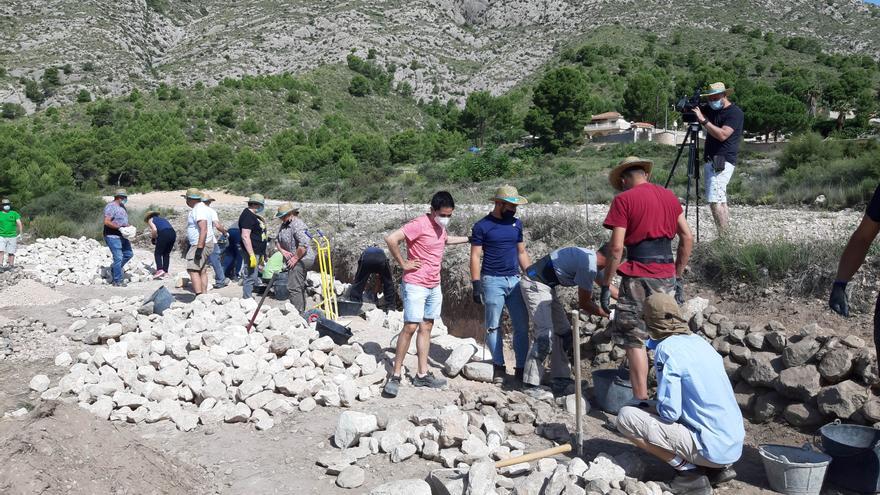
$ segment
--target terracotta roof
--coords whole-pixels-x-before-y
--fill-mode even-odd
[[[606,112],[591,116],[591,121],[604,120],[609,120],[618,119],[622,118],[622,115],[616,112]]]
[[[635,122],[632,124],[634,127],[643,128],[653,128],[655,124],[650,123],[640,122]]]

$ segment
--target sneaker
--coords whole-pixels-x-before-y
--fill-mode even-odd
[[[501,365],[493,365],[493,378],[492,383],[499,386],[503,384],[505,379],[507,375],[505,366]]]
[[[112,286],[117,287],[127,287],[127,283],[123,281],[119,282],[114,282],[113,281]]]
[[[705,468],[707,467],[700,468],[708,479],[711,485],[714,487],[720,484],[728,482],[736,478],[737,474],[735,470],[728,466],[724,468]]]
[[[447,383],[446,379],[440,378],[435,377],[432,372],[429,372],[423,376],[416,374],[411,381],[414,387],[442,388]]]
[[[166,272],[162,270],[157,270],[159,271],[156,271],[153,277],[153,279],[160,279],[167,274],[166,273]]]
[[[229,283],[228,279],[224,279],[223,281],[216,283],[215,283],[213,287],[216,289],[222,288],[226,287]]]
[[[685,471],[678,472],[670,484],[670,491],[676,495],[713,495],[713,490],[708,478],[700,469],[692,469]]]
[[[387,381],[383,389],[383,393],[388,396],[392,398],[398,396],[399,389],[401,382],[401,377],[392,375]]]

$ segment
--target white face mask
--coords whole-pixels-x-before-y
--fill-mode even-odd
[[[10,205],[4,205],[3,208],[4,211],[10,211],[11,207]]]
[[[435,216],[435,220],[442,228],[446,229],[450,223],[451,217],[443,217]]]

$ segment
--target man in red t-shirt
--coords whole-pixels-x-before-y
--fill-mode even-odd
[[[615,197],[604,222],[606,228],[612,230],[607,269],[602,283],[601,304],[605,311],[609,311],[611,282],[616,273],[620,275],[619,295],[612,330],[615,339],[626,351],[634,397],[641,400],[647,399],[648,359],[644,344],[648,337],[642,317],[644,301],[655,292],[674,293],[679,304],[684,303],[681,279],[692,250],[693,238],[677,197],[669,190],[649,182],[653,162],[635,157],[627,157],[610,172],[609,179],[612,188],[622,192]],[[677,256],[673,258],[671,243],[676,234],[679,238]],[[627,251],[627,261],[621,262],[625,246]]]

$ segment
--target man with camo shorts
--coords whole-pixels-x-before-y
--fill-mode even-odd
[[[648,399],[647,377],[649,368],[645,344],[648,337],[642,316],[644,301],[655,292],[674,294],[678,303],[683,304],[682,277],[693,246],[693,238],[677,197],[669,190],[649,182],[653,162],[630,156],[619,163],[610,173],[609,180],[612,187],[621,192],[613,200],[603,226],[612,231],[608,259],[600,299],[602,309],[610,311],[610,286],[615,274],[620,274],[619,294],[612,330],[615,341],[624,348],[630,369],[630,376],[634,397],[640,400]],[[673,258],[671,241],[677,235],[679,239],[677,256]],[[626,262],[620,262],[625,246],[627,254]]]

